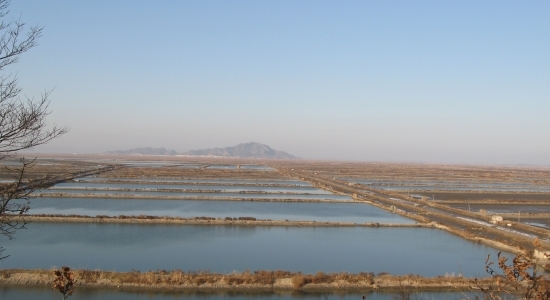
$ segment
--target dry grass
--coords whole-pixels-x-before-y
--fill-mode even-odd
[[[298,289],[304,286],[307,282],[307,280],[305,276],[301,274],[297,274],[292,277],[292,283],[295,289]]]
[[[375,275],[371,273],[327,273],[319,272],[315,274],[305,274],[280,270],[274,271],[261,270],[253,272],[247,271],[239,273],[223,274],[211,273],[206,271],[194,272],[186,272],[179,270],[168,271],[164,270],[141,272],[137,271],[125,272],[117,272],[94,270],[74,270],[75,275],[78,285],[95,286],[128,286],[158,288],[162,287],[187,288],[272,288],[276,287],[285,289],[320,288],[374,288],[382,287],[393,288],[400,286],[404,283],[417,287],[447,287],[455,285],[462,286],[467,286],[472,283],[473,279],[457,277],[441,277],[427,278],[416,275],[394,276],[387,274]],[[22,284],[14,278],[33,278],[32,282],[50,285],[51,270],[1,270],[0,275],[0,284]],[[477,282],[483,284],[488,278]]]

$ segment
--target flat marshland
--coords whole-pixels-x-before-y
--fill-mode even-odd
[[[271,290],[346,289],[373,290],[380,288],[393,288],[406,278],[410,284],[426,288],[439,288],[468,285],[473,277],[486,278],[483,265],[489,253],[493,258],[500,249],[508,256],[533,250],[532,242],[536,238],[548,249],[550,231],[547,227],[550,203],[550,170],[529,168],[316,162],[302,161],[272,161],[202,158],[202,159],[158,157],[124,159],[115,157],[90,157],[64,158],[48,157],[28,175],[30,179],[52,174],[59,177],[48,189],[35,191],[29,214],[20,218],[32,222],[5,245],[9,258],[3,263],[2,284],[42,285],[48,283],[48,271],[52,266],[71,265],[83,279],[79,284],[94,287],[119,286],[139,288],[222,289],[267,289]],[[494,215],[504,216],[503,220],[494,222]]]

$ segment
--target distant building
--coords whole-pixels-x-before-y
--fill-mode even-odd
[[[498,215],[493,215],[491,219],[491,223],[495,224],[499,223],[503,221],[503,217]]]

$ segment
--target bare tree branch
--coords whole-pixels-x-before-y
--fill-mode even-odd
[[[49,107],[51,90],[44,91],[39,100],[26,97],[22,100],[19,94],[23,91],[18,85],[18,76],[6,75],[0,75],[0,160],[10,156],[17,155],[17,151],[28,149],[44,144],[68,131],[68,128],[55,125],[49,128],[46,123],[46,117],[50,114]],[[47,185],[49,178],[44,178],[37,180],[24,180],[24,174],[32,165],[34,161],[20,158],[21,168],[11,168],[5,167],[5,171],[13,176],[13,182],[0,184],[0,234],[12,239],[17,230],[24,228],[26,222],[14,220],[13,216],[24,214],[30,209],[29,202],[31,193]],[[22,54],[37,45],[37,41],[42,35],[43,27],[39,26],[28,27],[20,18],[9,21],[4,20],[8,14],[9,0],[0,0],[0,52],[0,72],[7,66],[17,62]],[[0,260],[6,258],[0,255]],[[0,254],[4,249],[0,247]]]

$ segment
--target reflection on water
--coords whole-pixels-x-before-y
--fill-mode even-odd
[[[103,198],[61,198],[37,198],[32,200],[30,214],[71,214],[95,216],[100,215],[116,216],[121,215],[146,215],[183,217],[188,218],[192,217],[205,216],[220,218],[249,216],[259,219],[286,220],[302,220],[330,222],[347,222],[362,223],[367,222],[390,223],[415,223],[411,220],[385,211],[371,205],[359,203],[320,203],[228,201],[180,200],[114,199]]]
[[[240,300],[252,300],[256,299],[269,300],[314,300],[337,299],[361,299],[364,294],[371,300],[387,300],[394,299],[396,293],[388,292],[356,291],[317,292],[295,291],[279,291],[275,292],[267,291],[192,291],[162,290],[143,290],[126,288],[118,289],[107,288],[97,289],[81,287],[77,287],[73,297],[83,300],[112,300],[117,299],[124,300],[161,300],[186,299],[197,300],[201,299],[206,300],[219,300],[223,299]],[[26,287],[16,286],[0,286],[0,299],[31,299],[58,300],[60,295],[58,291],[45,287],[38,287],[30,286]],[[465,294],[454,292],[420,292],[413,295],[414,299],[423,300],[433,299],[446,300],[463,298]]]
[[[28,225],[28,230],[18,230],[17,239],[4,242],[9,259],[3,261],[3,268],[48,269],[52,266],[70,265],[75,268],[99,269],[123,271],[135,269],[144,271],[160,269],[203,270],[225,273],[248,270],[274,270],[278,269],[314,273],[318,271],[333,272],[389,272],[393,274],[404,274],[415,273],[426,276],[435,276],[453,272],[457,275],[462,269],[464,276],[484,276],[484,263],[488,253],[495,256],[498,251],[483,245],[464,240],[441,230],[421,228],[307,227],[218,226],[194,226],[119,224],[41,223],[36,222]],[[36,255],[38,248],[41,255]]]

